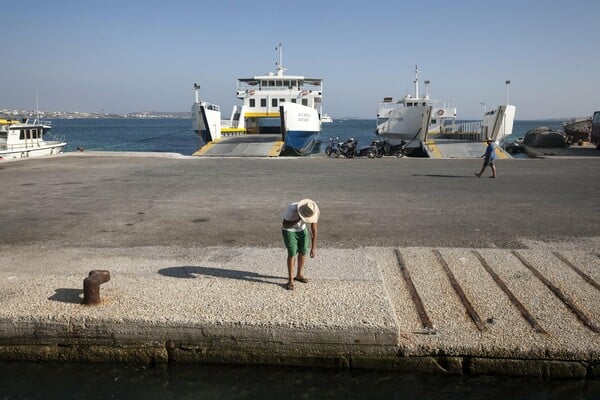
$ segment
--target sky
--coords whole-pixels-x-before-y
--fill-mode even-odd
[[[324,78],[324,111],[336,118],[375,118],[377,104],[386,96],[397,98],[414,91],[414,68],[419,65],[420,81],[429,80],[431,98],[454,103],[460,119],[481,119],[484,101],[488,109],[505,103],[507,88],[510,103],[517,106],[517,119],[537,119],[588,116],[600,108],[600,1],[594,0],[415,1],[298,0],[294,1],[165,0],[37,1],[24,0],[3,3],[2,45],[3,53],[0,63],[0,109],[35,109],[37,92],[40,110],[121,113],[144,111],[189,111],[194,100],[193,83],[201,84],[201,99],[221,105],[225,118],[238,101],[235,97],[237,79],[274,72],[278,58],[275,46],[282,43],[285,74]]]

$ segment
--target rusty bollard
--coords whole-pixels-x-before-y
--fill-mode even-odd
[[[83,305],[94,305],[100,303],[100,284],[110,281],[110,272],[107,270],[93,270],[89,272],[88,277],[84,279],[83,283],[84,285],[84,292]]]

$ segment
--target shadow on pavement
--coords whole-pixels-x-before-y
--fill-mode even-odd
[[[220,278],[224,278],[248,281],[263,283],[273,284],[281,286],[281,283],[270,281],[273,279],[281,280],[286,278],[283,276],[276,276],[262,275],[257,273],[246,271],[216,268],[196,266],[179,266],[177,267],[170,267],[161,269],[157,272],[164,276],[189,279],[198,277],[199,276],[207,276]]]
[[[56,293],[48,298],[48,300],[74,304],[81,304],[83,300],[83,290],[81,289],[64,288],[55,289]]]

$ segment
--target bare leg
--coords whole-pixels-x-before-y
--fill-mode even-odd
[[[297,278],[303,278],[303,271],[306,255],[304,254],[299,253],[298,256],[298,263]]]
[[[493,165],[491,166],[492,174],[491,178],[496,178],[496,169],[495,165]]]
[[[289,284],[289,285],[293,285],[294,266],[295,256],[288,256],[287,261]]]

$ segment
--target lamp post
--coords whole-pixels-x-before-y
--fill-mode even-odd
[[[482,105],[483,109],[483,111],[484,115],[485,115],[487,111],[486,106],[487,106],[487,102],[481,102],[480,104]]]
[[[509,93],[508,95],[509,86],[511,82],[510,80],[506,80],[505,82],[506,86],[506,105],[510,104],[509,103]]]

